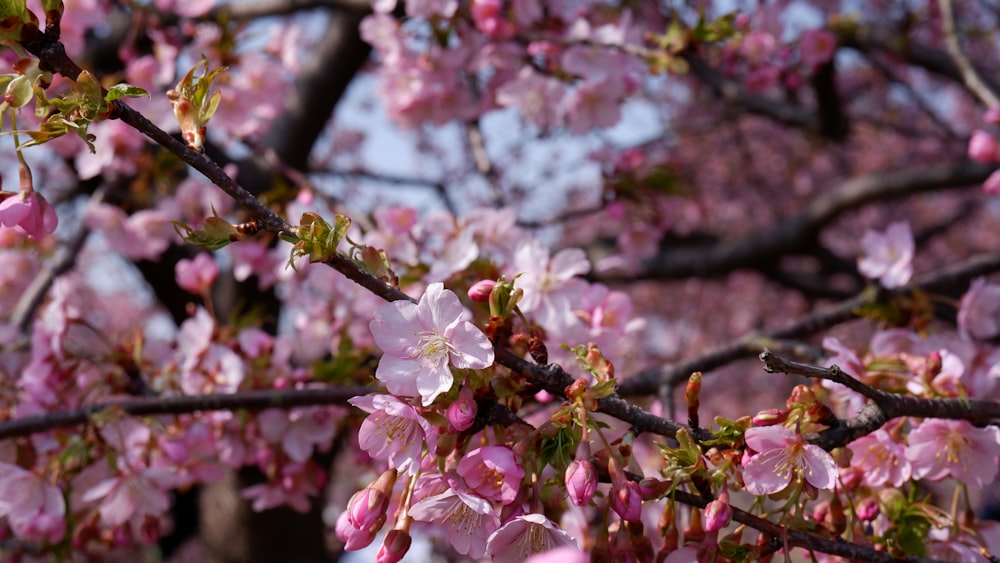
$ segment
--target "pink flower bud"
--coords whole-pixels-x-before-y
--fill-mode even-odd
[[[732,515],[732,509],[727,500],[723,500],[720,496],[720,499],[709,502],[704,511],[704,527],[706,532],[714,532],[720,530],[730,523]]]
[[[467,292],[468,296],[473,302],[484,303],[489,303],[491,293],[496,284],[495,280],[480,280],[471,286]]]
[[[353,495],[348,503],[347,512],[350,523],[353,527],[360,529],[368,529],[381,518],[383,518],[388,507],[388,497],[380,491],[372,487],[367,487]]]
[[[474,399],[471,389],[466,387],[460,391],[458,399],[448,407],[446,414],[448,421],[455,430],[460,432],[466,430],[472,426],[477,413],[477,405]]]
[[[598,477],[596,469],[590,460],[585,460],[575,459],[567,467],[565,473],[565,484],[568,491],[569,497],[574,504],[578,506],[584,506],[588,504],[595,494],[598,481]]]
[[[968,146],[968,154],[969,158],[978,162],[987,163],[995,162],[997,158],[998,143],[994,137],[985,131],[976,129],[970,138]]]
[[[753,417],[752,421],[754,426],[770,426],[784,423],[789,414],[789,409],[779,409],[771,408],[759,412]]]
[[[398,563],[408,551],[411,544],[411,537],[405,530],[393,529],[388,532],[376,555],[376,563]]]
[[[371,544],[382,524],[366,529],[359,529],[354,527],[351,523],[348,512],[344,511],[338,518],[335,527],[335,532],[338,539],[345,543],[344,549],[348,551],[354,551],[359,550]],[[384,517],[381,522],[384,524]]]
[[[611,498],[611,507],[623,520],[631,522],[638,522],[641,517],[642,498],[639,489],[638,484],[632,481],[628,481],[621,488],[613,488]]]
[[[1000,108],[990,108],[984,113],[983,118],[984,122],[992,124],[1000,124]]]
[[[985,193],[995,195],[1000,194],[1000,170],[999,170],[992,173],[983,184],[983,189]]]
[[[873,521],[879,514],[880,509],[878,499],[873,497],[867,497],[858,502],[856,506],[857,514],[858,518],[863,521]]]

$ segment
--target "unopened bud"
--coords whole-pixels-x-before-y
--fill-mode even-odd
[[[493,280],[480,280],[472,285],[468,290],[467,294],[471,301],[479,303],[489,303],[491,294],[497,282]]]
[[[758,412],[752,419],[753,426],[769,426],[781,424],[787,420],[790,411],[787,409],[778,409],[772,408]]]
[[[411,543],[411,537],[405,530],[397,529],[393,529],[388,532],[376,555],[376,563],[396,563],[401,560],[409,550]]]

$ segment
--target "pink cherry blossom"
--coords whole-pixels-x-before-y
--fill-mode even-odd
[[[983,191],[988,194],[995,195],[1000,194],[1000,170],[996,170],[990,175],[983,184]]]
[[[451,389],[454,379],[450,366],[461,369],[483,369],[492,365],[494,357],[492,345],[486,335],[469,321],[471,316],[452,291],[444,289],[442,283],[434,283],[428,286],[418,305],[405,301],[397,301],[384,305],[376,311],[370,327],[373,338],[383,352],[376,370],[376,378],[384,382],[391,393],[411,397],[420,396],[425,406],[431,405],[438,395]]]
[[[208,253],[201,252],[193,259],[180,259],[175,266],[175,274],[178,285],[185,290],[195,294],[204,294],[210,289],[218,275],[218,266]]]
[[[328,448],[335,434],[338,416],[336,412],[329,407],[309,407],[288,410],[268,409],[258,414],[258,419],[261,435],[271,443],[280,443],[284,452],[294,461],[302,463],[309,459],[315,448],[322,450]]]
[[[783,426],[752,427],[744,433],[747,447],[755,452],[746,463],[743,470],[747,491],[755,495],[765,495],[781,491],[791,484],[794,479],[802,479],[819,489],[832,489],[836,481],[837,473],[836,465],[831,455],[817,446],[803,443],[801,435]]]
[[[563,546],[551,550],[542,552],[531,556],[524,563],[586,563],[591,560],[587,554],[575,546]]]
[[[889,225],[884,233],[873,231],[866,232],[861,241],[863,254],[858,263],[859,272],[870,279],[878,279],[882,286],[889,289],[901,287],[908,283],[912,275],[912,264],[915,248],[913,236],[907,222],[896,222]]]
[[[37,239],[55,231],[58,225],[58,218],[53,207],[39,194],[35,192],[21,193],[6,197],[0,203],[0,225],[32,238]]]
[[[543,515],[534,513],[529,513],[514,518],[495,531],[488,539],[487,553],[491,558],[493,563],[519,563],[534,555],[547,552],[562,547],[578,547],[575,539]]]
[[[803,32],[799,45],[800,51],[800,55],[802,62],[806,67],[813,68],[831,60],[836,50],[837,42],[836,36],[831,32],[824,29],[812,29]]]
[[[977,129],[972,134],[969,141],[967,151],[969,158],[977,162],[988,163],[996,162],[998,160],[1000,145],[995,137],[989,133],[983,130]]]
[[[82,497],[83,502],[92,502],[97,504],[102,524],[109,527],[119,526],[131,520],[140,518],[145,515],[159,516],[169,509],[170,503],[167,489],[176,485],[177,477],[176,472],[170,468],[147,468],[134,471],[130,471],[102,481],[85,492]]]
[[[852,461],[852,466],[862,470],[862,482],[868,487],[880,487],[886,485],[896,488],[900,487],[909,480],[912,471],[910,462],[906,459],[904,446],[895,440],[883,429],[879,429],[872,433],[855,440],[847,445],[853,454]]]
[[[362,423],[358,435],[359,445],[371,458],[388,460],[390,465],[402,473],[416,473],[419,469],[425,443],[432,452],[436,443],[437,431],[413,407],[390,395],[376,395],[352,398],[349,403],[371,414]]]
[[[1000,285],[987,283],[986,278],[978,278],[972,282],[967,292],[963,295],[958,316],[958,325],[963,336],[983,340],[990,339],[1000,334]]]
[[[251,501],[251,507],[256,511],[261,511],[286,504],[298,512],[305,513],[310,510],[310,498],[318,495],[325,482],[325,475],[311,462],[305,463],[288,463],[281,467],[280,475],[270,481],[245,488],[241,492],[242,497]]]
[[[446,492],[426,498],[416,503],[410,508],[409,513],[414,520],[434,523],[443,527],[453,548],[459,553],[476,560],[486,553],[488,537],[498,528],[500,521],[491,504],[471,491],[464,491],[460,488],[449,488]]]
[[[0,463],[0,516],[6,516],[12,530],[20,537],[27,540],[57,542],[65,535],[66,524],[65,518],[66,506],[62,492],[56,487],[47,482],[43,477],[12,464]]]
[[[775,51],[777,42],[772,34],[764,31],[752,31],[744,37],[740,46],[740,53],[748,63],[755,66],[760,64]]]
[[[997,473],[997,463],[1000,458],[1000,429],[990,426],[979,428],[966,421],[960,420],[926,419],[908,434],[909,445],[904,454],[912,465],[914,478],[938,481],[950,476],[975,488],[981,488],[992,482]]]
[[[486,446],[469,452],[458,462],[457,471],[464,479],[467,485],[478,494],[489,500],[498,501],[505,505],[513,502],[518,494],[525,471],[519,466],[512,450],[506,446]]]
[[[550,257],[548,250],[537,239],[533,239],[515,252],[513,263],[515,274],[520,273],[520,277],[515,279],[515,286],[525,291],[519,306],[524,313],[533,313],[537,321],[548,328],[561,327],[577,322],[572,304],[575,299],[586,287],[585,281],[573,278],[590,270],[590,263],[581,249],[573,248],[560,250],[554,257]]]
[[[561,102],[566,95],[567,87],[557,79],[542,75],[530,67],[523,67],[515,78],[497,89],[496,100],[500,106],[518,108],[524,121],[544,129],[554,127],[561,124],[563,113]]]

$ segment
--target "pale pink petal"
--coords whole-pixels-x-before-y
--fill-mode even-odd
[[[838,474],[836,464],[831,455],[818,446],[809,444],[804,446],[803,465],[802,471],[807,482],[819,489],[823,489],[828,490],[834,488]]]
[[[493,364],[494,358],[494,353],[492,344],[483,332],[470,323],[465,323],[456,327],[450,335],[454,350],[451,354],[451,362],[457,369],[483,369]]]
[[[408,355],[408,351],[417,341],[414,327],[417,316],[417,306],[406,301],[396,301],[387,304],[377,309],[372,320],[369,325],[372,336],[377,346],[387,354],[394,355]]]
[[[782,449],[770,449],[751,458],[744,467],[743,472],[747,491],[755,495],[764,495],[781,491],[789,485],[794,473],[788,465],[789,461],[786,452]]]

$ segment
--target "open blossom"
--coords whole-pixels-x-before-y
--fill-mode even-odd
[[[6,516],[11,529],[21,538],[32,541],[40,541],[57,542],[64,536],[66,526],[65,517],[66,506],[62,492],[43,478],[18,466],[6,463],[0,463],[0,516]]]
[[[202,252],[193,259],[180,259],[175,266],[175,274],[178,285],[185,290],[195,294],[200,294],[208,291],[218,275],[218,266],[208,253]]]
[[[972,282],[967,292],[963,295],[958,316],[958,324],[960,331],[963,336],[986,340],[1000,334],[1000,285],[987,283],[985,278],[978,278]]]
[[[377,459],[387,459],[391,466],[401,472],[415,473],[419,468],[424,444],[431,452],[435,448],[437,432],[413,407],[390,395],[376,395],[352,398],[348,402],[372,414],[362,422],[358,436],[360,447],[371,457]]]
[[[907,222],[896,222],[889,225],[884,233],[873,231],[866,232],[861,241],[863,255],[858,262],[859,272],[870,279],[878,279],[882,286],[888,289],[901,287],[908,283],[912,275],[912,262],[914,257],[915,245],[912,233]]]
[[[799,46],[802,63],[806,66],[812,68],[829,61],[833,56],[835,52],[837,44],[836,36],[830,31],[823,29],[814,29],[803,32]]]
[[[328,447],[334,436],[337,424],[335,412],[328,407],[308,407],[288,410],[269,409],[259,413],[258,418],[261,435],[271,443],[281,443],[284,451],[294,461],[303,463],[312,455],[314,447],[321,449]]]
[[[958,420],[926,419],[908,435],[909,444],[904,455],[912,463],[914,478],[936,481],[950,476],[975,488],[980,488],[993,481],[997,473],[997,463],[1000,458],[1000,429],[991,426],[979,428],[966,421]]]
[[[791,484],[794,478],[800,478],[819,489],[832,489],[836,481],[837,473],[836,465],[831,455],[818,446],[803,443],[801,435],[783,426],[752,427],[745,432],[745,439],[748,447],[756,452],[746,463],[743,470],[747,491],[755,495],[764,495],[779,492]]]
[[[492,365],[494,357],[492,345],[486,335],[469,321],[470,315],[452,291],[444,289],[442,283],[434,283],[428,286],[418,305],[405,301],[396,301],[385,305],[376,311],[370,327],[373,338],[383,353],[376,370],[376,378],[384,382],[391,393],[411,397],[420,396],[425,406],[431,405],[438,395],[451,389],[454,379],[449,365],[461,369],[482,369]]]
[[[469,452],[458,462],[457,471],[464,479],[467,485],[479,494],[489,500],[499,501],[506,505],[514,501],[519,491],[524,474],[524,470],[519,466],[512,450],[506,446],[486,446]]]
[[[525,292],[519,306],[522,311],[533,314],[538,322],[547,327],[561,327],[574,322],[572,302],[585,287],[584,281],[573,278],[590,270],[590,264],[584,252],[577,248],[563,249],[551,258],[548,251],[539,240],[533,240],[516,250],[514,258],[515,273],[521,273],[520,277],[515,279],[515,285]]]
[[[495,531],[488,539],[487,552],[494,563],[512,563],[521,562],[536,554],[547,552],[565,546],[577,547],[576,540],[566,532],[557,527],[554,523],[541,514],[529,513],[514,518]]]
[[[877,487],[888,485],[897,488],[909,480],[911,473],[911,463],[905,458],[903,445],[893,440],[885,429],[879,429],[874,432],[851,442],[848,447],[853,454],[852,465],[862,470],[862,481],[866,486]]]
[[[131,520],[140,518],[146,515],[158,517],[169,509],[170,502],[167,490],[177,484],[178,478],[175,471],[170,468],[148,468],[115,476],[99,483],[85,492],[81,500],[95,503],[98,507],[101,523],[109,527],[119,526]]]
[[[487,547],[487,538],[498,528],[500,521],[490,502],[469,491],[460,490],[456,488],[450,488],[443,493],[426,498],[416,503],[410,508],[409,513],[414,520],[436,523],[443,527],[453,548],[459,553],[477,559],[485,554]]]

